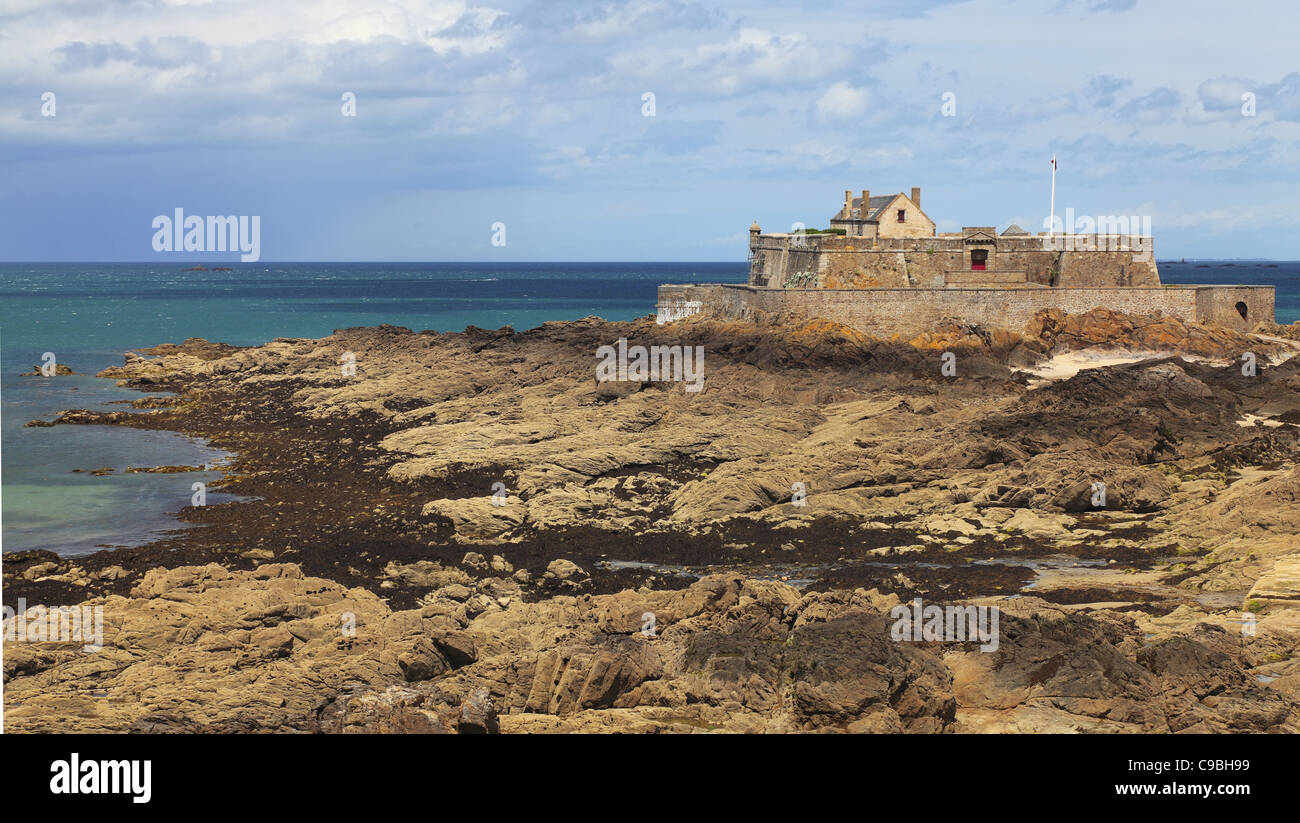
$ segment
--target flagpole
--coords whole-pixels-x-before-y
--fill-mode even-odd
[[[1056,158],[1054,154],[1051,163],[1052,167],[1050,211],[1049,236],[1054,235],[1055,216],[1054,205],[1055,194]]]

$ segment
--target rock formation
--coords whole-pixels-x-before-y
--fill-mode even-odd
[[[196,340],[154,349],[102,374],[143,390],[179,391],[179,399],[126,412],[67,411],[48,424],[104,423],[186,431],[237,453],[220,488],[247,497],[240,502],[183,509],[181,519],[205,526],[147,546],[69,558],[38,551],[5,556],[5,602],[102,605],[106,648],[89,654],[74,644],[5,642],[6,720],[9,731],[84,730],[488,732],[569,731],[1295,731],[1300,705],[1300,504],[1300,364],[1285,332],[1260,336],[1099,310],[1078,317],[1044,312],[1024,331],[950,325],[911,341],[880,341],[826,321],[610,323],[597,319],[441,335],[384,326],[242,349]],[[705,389],[694,394],[671,382],[596,383],[595,350],[620,338],[648,346],[704,346]],[[890,609],[919,596],[929,603],[995,606],[1002,612],[1000,645],[892,641]],[[1101,345],[1137,361],[1040,376],[1052,358],[1092,356]],[[1258,358],[1249,376],[1238,360],[1248,350]]]

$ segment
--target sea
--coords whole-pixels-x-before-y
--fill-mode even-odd
[[[611,320],[629,320],[655,312],[656,290],[661,283],[745,282],[748,264],[738,263],[230,263],[232,271],[187,271],[178,263],[0,263],[0,545],[4,552],[43,548],[65,556],[143,543],[187,527],[173,515],[191,502],[195,482],[210,483],[220,476],[217,470],[176,474],[125,473],[125,468],[161,465],[219,465],[228,457],[201,441],[177,434],[103,426],[24,427],[27,420],[50,419],[63,409],[131,410],[121,403],[142,395],[92,375],[108,366],[121,364],[125,351],[195,337],[241,345],[261,344],[277,337],[323,337],[336,329],[387,323],[417,330],[458,331],[468,326],[525,328],[595,315]],[[1160,261],[1161,278],[1168,283],[1240,283],[1276,286],[1278,322],[1300,321],[1300,261]],[[47,353],[80,374],[50,379],[20,375],[48,360]],[[229,498],[208,491],[209,506]]]

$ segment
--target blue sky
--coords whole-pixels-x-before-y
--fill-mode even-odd
[[[260,215],[262,260],[744,260],[748,224],[786,231],[794,221],[824,227],[848,189],[886,193],[922,187],[922,205],[942,230],[1015,222],[1037,231],[1048,210],[1050,156],[1058,156],[1057,213],[1151,215],[1158,257],[1300,257],[1300,57],[1294,1],[1102,0],[722,3],[677,1],[464,3],[435,0],[6,0],[0,11],[0,260],[154,260],[152,219],[182,207],[188,215]],[[356,95],[356,117],[342,115],[343,93]],[[491,245],[495,222],[506,225],[506,246]],[[42,116],[44,93],[55,93],[55,116]],[[645,92],[654,93],[655,116],[643,116]],[[941,111],[947,92],[956,100],[955,117]],[[1246,93],[1254,95],[1255,116],[1242,114]]]

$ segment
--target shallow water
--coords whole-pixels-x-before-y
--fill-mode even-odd
[[[571,320],[594,314],[617,321],[653,313],[660,282],[744,281],[746,264],[278,264],[237,265],[232,272],[184,272],[176,264],[0,264],[0,445],[3,461],[0,541],[5,551],[40,548],[70,555],[92,551],[100,544],[135,545],[185,525],[171,516],[190,502],[193,482],[212,483],[219,473],[120,474],[126,466],[195,465],[214,462],[223,455],[179,434],[101,426],[23,427],[30,419],[52,419],[59,411],[72,408],[128,412],[131,408],[110,402],[143,396],[90,375],[121,362],[124,351],[194,337],[243,345],[261,344],[277,337],[322,337],[339,328],[385,323],[443,331],[510,325],[522,330],[550,320]],[[17,376],[43,361],[47,351],[81,375],[49,378]],[[113,475],[96,477],[73,469],[117,468]],[[232,498],[209,492],[209,505]]]

